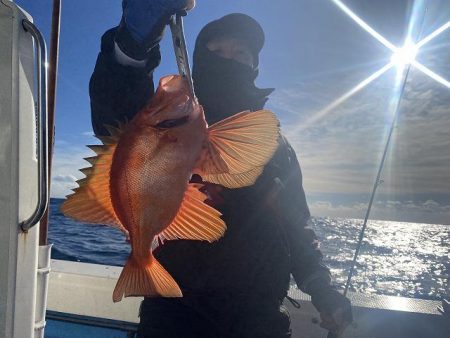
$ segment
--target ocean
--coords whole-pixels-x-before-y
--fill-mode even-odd
[[[382,294],[427,299],[439,299],[450,296],[450,226],[446,225],[423,224],[385,221],[369,221],[366,233],[357,263],[350,290],[370,294]],[[49,243],[53,243],[52,258],[57,259],[118,266],[123,265],[130,251],[129,247],[120,231],[108,226],[85,224],[74,221],[61,214],[59,210],[62,199],[51,199],[50,208]],[[335,284],[340,290],[344,287],[363,220],[351,219],[312,218],[310,223],[320,241],[325,264],[331,269]]]

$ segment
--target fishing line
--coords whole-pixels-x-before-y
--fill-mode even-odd
[[[396,125],[401,106],[401,102],[403,98],[406,86],[407,80],[411,69],[411,65],[409,62],[403,76],[401,87],[392,121],[386,143],[384,149],[382,158],[380,163],[375,181],[373,187],[372,192],[368,206],[363,224],[359,234],[358,242],[356,247],[355,252],[351,265],[344,291],[344,296],[346,296],[348,292],[354,271],[357,258],[358,258],[365,232],[375,196],[378,186],[382,183],[381,176],[387,154],[392,136],[394,130]],[[424,25],[425,17],[428,11],[428,6],[425,10],[423,15],[419,33],[415,42],[419,41],[422,34]]]
[[[391,124],[381,160],[378,169],[377,175],[373,185],[372,192],[362,227],[360,231],[358,241],[350,268],[343,295],[347,296],[353,274],[354,274],[355,266],[361,247],[373,203],[378,186],[382,183],[381,176],[393,132],[395,128],[406,86],[411,67],[411,63],[408,63],[406,70],[403,70],[403,77],[400,90]],[[424,25],[425,17],[428,11],[428,7],[426,7],[422,16],[422,20],[419,33],[417,34],[417,38],[415,42],[420,41]],[[340,335],[330,332],[329,332],[326,338],[338,338]]]

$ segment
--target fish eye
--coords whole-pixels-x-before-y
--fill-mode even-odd
[[[171,119],[165,120],[157,124],[155,127],[159,129],[168,129],[183,125],[184,124],[188,122],[188,116],[184,116],[184,117],[177,119]]]

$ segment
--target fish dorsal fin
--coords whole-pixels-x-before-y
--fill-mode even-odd
[[[189,183],[183,200],[176,216],[170,225],[157,236],[162,243],[165,240],[187,239],[192,240],[202,240],[212,242],[222,237],[226,229],[226,223],[220,218],[221,213],[212,207],[204,203],[207,196],[199,190],[202,184]]]
[[[87,146],[97,154],[97,156],[85,159],[93,166],[79,170],[87,176],[77,181],[79,187],[74,189],[74,193],[68,196],[61,207],[61,212],[66,216],[73,218],[78,221],[89,223],[104,224],[114,226],[126,233],[129,233],[121,224],[116,214],[112,205],[109,185],[110,181],[110,173],[113,156],[121,133],[120,129],[108,126],[111,136],[100,138],[105,143],[101,145]]]
[[[208,130],[209,142],[203,151],[198,164],[194,172],[198,174],[206,181],[222,185],[229,188],[237,188],[253,184],[261,173],[264,166],[273,155],[278,145],[279,131],[279,121],[271,111],[264,110],[253,112],[241,112],[214,124]]]

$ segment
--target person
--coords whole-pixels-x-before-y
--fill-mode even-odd
[[[183,294],[183,298],[145,298],[141,305],[138,337],[287,337],[291,336],[289,315],[281,303],[286,296],[292,274],[299,288],[309,294],[322,319],[322,326],[334,332],[341,332],[352,319],[350,302],[331,286],[330,270],[324,265],[315,234],[307,225],[310,216],[302,184],[302,173],[294,151],[285,138],[281,136],[278,149],[254,185],[238,189],[229,189],[206,183],[204,190],[208,196],[208,202],[221,212],[227,225],[227,230],[223,238],[213,243],[186,240],[168,241],[156,250],[155,256],[179,284]],[[159,44],[170,16],[180,10],[193,7],[189,0],[123,0],[123,17],[119,26],[107,31],[102,38],[100,51],[90,84],[92,123],[95,134],[99,136],[108,135],[105,125],[131,119],[151,98],[154,91],[153,74],[161,59]],[[258,72],[259,55],[265,40],[264,33],[259,23],[245,14],[235,13],[209,23],[201,30],[196,41],[193,62],[193,77],[196,95],[204,109],[207,122],[211,124],[241,111],[262,109],[273,89],[260,89],[254,85]],[[202,181],[198,176],[192,180]]]

